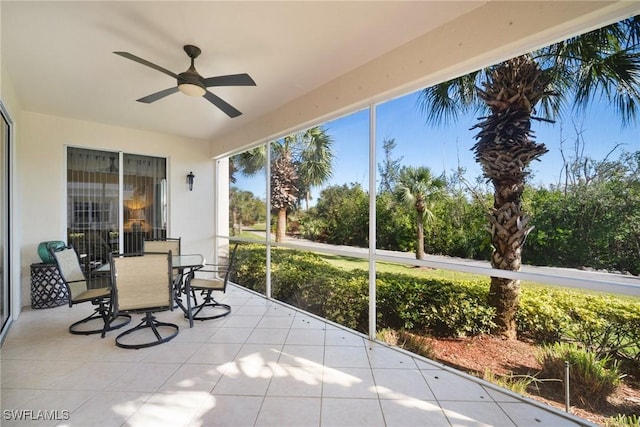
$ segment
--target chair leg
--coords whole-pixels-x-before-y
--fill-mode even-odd
[[[106,333],[107,332],[118,329],[127,325],[132,321],[130,314],[120,314],[114,317],[114,316],[110,314],[111,312],[103,314],[104,327],[101,334],[101,338],[104,338]]]
[[[96,307],[91,315],[73,323],[68,329],[71,334],[80,335],[88,335],[100,333],[103,339],[105,336],[106,332],[120,328],[130,323],[132,317],[126,313],[115,317],[112,316],[111,311],[102,303],[94,303]],[[101,328],[85,329],[80,327],[97,319],[101,320]]]
[[[220,318],[228,315],[231,311],[231,306],[217,302],[213,296],[213,290],[207,290],[204,296],[204,299],[202,303],[194,306],[191,318],[194,320],[208,320]],[[218,312],[216,314],[200,315],[201,312],[207,307]]]
[[[140,323],[136,326],[123,332],[117,336],[115,342],[118,347],[129,349],[137,349],[149,347],[161,344],[169,341],[178,335],[179,327],[175,324],[158,321],[150,312],[147,312]],[[143,330],[144,329],[149,329],[155,337],[155,340],[141,343],[132,343],[130,344],[123,342],[122,337],[123,338],[137,331]],[[170,329],[169,333],[164,337],[158,327],[166,327]]]

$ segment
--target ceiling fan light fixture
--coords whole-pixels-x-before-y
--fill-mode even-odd
[[[202,87],[194,84],[188,83],[183,83],[178,85],[178,89],[183,93],[189,96],[197,96],[202,97],[206,92],[206,90]]]

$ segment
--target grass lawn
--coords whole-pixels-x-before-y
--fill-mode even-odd
[[[485,276],[455,271],[450,270],[423,268],[401,264],[382,262],[376,262],[376,271],[382,273],[406,274],[424,278],[440,278],[454,281],[457,280],[485,280],[489,285],[489,278]],[[317,255],[336,268],[348,271],[359,269],[365,271],[369,270],[368,260],[364,259],[352,258],[342,256],[317,253]]]
[[[376,271],[382,273],[388,273],[412,275],[421,278],[426,278],[441,279],[449,281],[468,281],[485,282],[488,288],[490,284],[490,277],[481,275],[450,270],[425,268],[417,267],[401,264],[382,262],[376,262]],[[368,271],[368,260],[364,259],[352,258],[342,256],[317,253],[317,255],[336,268],[348,271],[359,269],[359,270]],[[529,288],[558,288],[558,286],[528,281],[521,281],[521,286]],[[589,294],[594,294],[594,292],[572,288],[565,288],[574,292]]]

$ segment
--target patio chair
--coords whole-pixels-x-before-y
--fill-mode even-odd
[[[181,255],[181,238],[160,238],[158,239],[145,239],[143,242],[143,253],[168,253],[170,252],[174,255]],[[176,292],[178,291],[182,281],[181,272],[175,272],[174,281],[174,285],[177,287]]]
[[[154,313],[173,309],[172,256],[170,251],[168,254],[147,254],[143,256],[120,256],[111,258],[111,273],[114,290],[114,310],[116,314],[123,313],[143,313],[143,318],[138,325],[119,334],[116,338],[116,345],[122,348],[133,349],[146,348],[170,341],[179,333],[178,325],[157,320]]]
[[[206,320],[219,318],[228,315],[231,311],[230,305],[224,304],[215,300],[213,293],[215,291],[225,293],[235,258],[238,244],[236,243],[228,258],[228,263],[224,264],[205,264],[203,268],[190,273],[187,279],[189,288],[193,292],[200,292],[203,298],[203,302],[199,304],[195,302],[190,314],[190,320]],[[198,276],[204,273],[208,274],[208,277],[202,278]]]
[[[164,239],[153,239],[147,240],[146,238],[143,242],[143,253],[167,253],[171,251],[173,255],[181,255],[181,238],[166,238]]]
[[[94,313],[76,322],[69,326],[69,332],[73,334],[84,335],[101,333],[103,339],[106,332],[123,327],[131,321],[131,317],[127,315],[118,316],[113,314],[112,288],[109,277],[99,276],[85,276],[80,263],[78,255],[72,246],[67,246],[51,252],[63,281],[68,291],[70,307],[78,303],[90,302],[95,306]],[[96,320],[100,320],[100,327],[89,327]]]
[[[181,237],[177,238],[144,239],[143,243],[143,253],[168,253],[170,250],[173,255],[181,255]],[[178,270],[174,272],[173,282],[174,280],[174,289],[176,296],[176,301],[180,307],[181,305],[181,294],[183,286],[185,271],[183,270]],[[195,294],[192,295],[195,301]]]

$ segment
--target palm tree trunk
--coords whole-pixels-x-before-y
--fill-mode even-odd
[[[276,232],[276,242],[284,242],[286,235],[286,208],[280,208],[278,211],[278,216]]]
[[[531,218],[522,211],[522,197],[529,164],[548,151],[543,144],[538,144],[531,139],[531,128],[532,110],[544,93],[549,80],[529,56],[522,56],[503,63],[494,69],[485,85],[486,90],[478,90],[480,96],[489,107],[491,114],[475,127],[482,129],[477,136],[478,141],[474,147],[476,160],[481,164],[484,174],[494,185],[494,206],[489,218],[492,244],[494,248],[491,260],[492,267],[500,270],[519,271],[521,264],[522,247],[532,227],[526,226]],[[496,309],[494,321],[496,325],[496,333],[508,339],[515,339],[517,334],[515,318],[519,302],[520,281],[492,276],[488,303]]]
[[[512,271],[520,271],[522,247],[531,228],[526,226],[530,219],[521,209],[521,198],[524,187],[524,180],[518,182],[507,185],[495,182],[494,208],[490,216],[491,239],[494,249],[491,259],[491,264],[493,268]],[[496,309],[496,316],[494,320],[499,334],[508,339],[515,339],[517,332],[515,318],[519,303],[520,287],[520,280],[495,277],[491,277],[491,282],[488,300],[489,304]]]
[[[236,234],[239,234],[241,230],[239,230],[238,225],[238,215],[237,208],[233,208],[232,211],[233,218],[232,221],[233,221],[232,228],[232,236],[236,236]]]
[[[420,260],[424,259],[424,213],[419,211],[418,211],[417,215],[416,226],[416,259]]]

